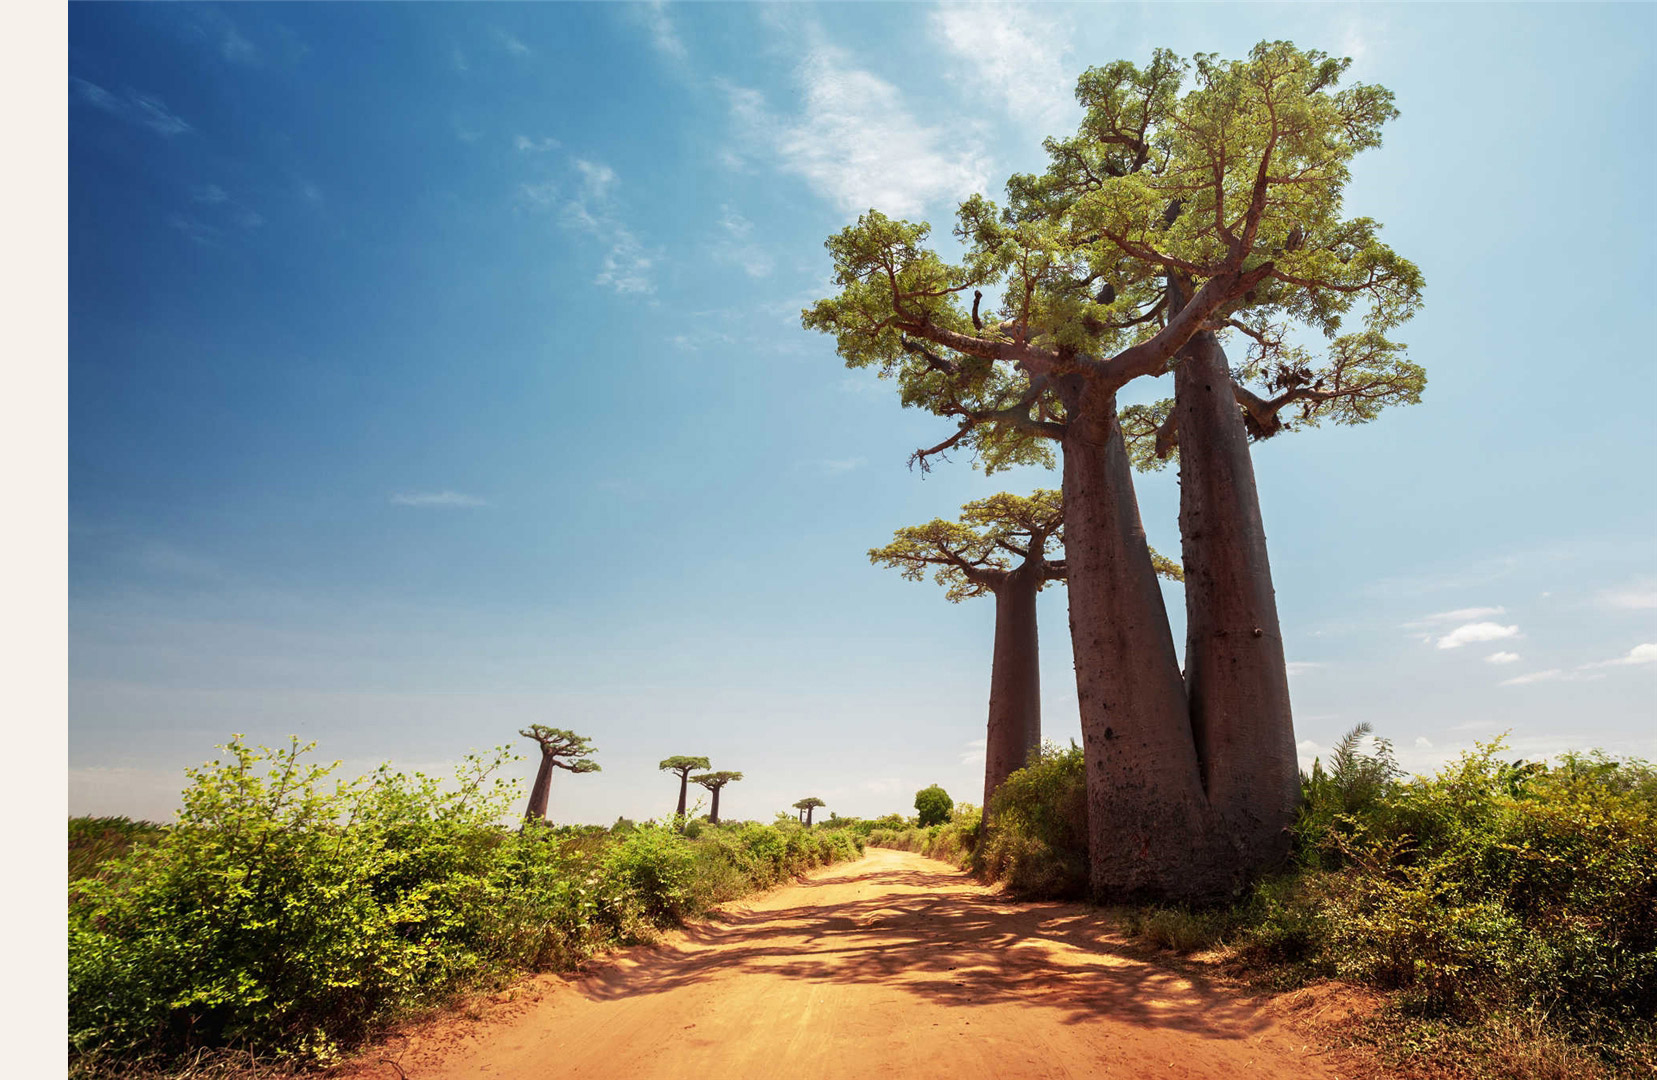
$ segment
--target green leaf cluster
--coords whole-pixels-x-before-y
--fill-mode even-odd
[[[309,1062],[327,1061],[391,1018],[524,969],[569,968],[607,945],[648,939],[656,928],[808,868],[859,853],[861,838],[843,830],[790,836],[766,826],[706,827],[697,840],[656,824],[611,832],[601,828],[505,827],[520,792],[494,773],[511,756],[505,749],[467,759],[450,782],[383,768],[347,783],[306,758],[311,746],[251,747],[235,736],[218,761],[191,771],[179,820],[70,883],[68,921],[70,1053],[73,1062],[121,1075],[167,1065],[204,1048],[235,1046],[257,1054]]]
[[[1341,423],[1366,422],[1384,406],[1418,402],[1426,376],[1387,335],[1417,310],[1424,282],[1420,270],[1381,241],[1378,222],[1342,213],[1353,158],[1380,145],[1382,128],[1397,115],[1389,90],[1368,84],[1340,85],[1350,62],[1280,41],[1259,43],[1240,61],[1199,53],[1188,62],[1159,49],[1144,68],[1125,61],[1090,69],[1078,80],[1077,97],[1086,115],[1073,137],[1047,139],[1048,169],[1009,178],[1004,208],[978,194],[960,204],[953,231],[965,252],[952,264],[927,245],[930,227],[870,211],[827,241],[838,292],[802,312],[803,326],[832,335],[848,367],[869,367],[898,382],[903,403],[958,420],[958,445],[987,471],[1050,459],[1048,423],[1064,420],[1054,377],[1103,371],[1095,366],[1155,336],[1194,289],[1258,271],[1259,281],[1227,297],[1208,325],[1249,342],[1248,356],[1234,374],[1258,398],[1257,439],[1329,418]],[[1154,467],[1168,458],[1141,444],[1134,453],[1141,467]],[[1301,340],[1310,335],[1327,341],[1320,358]],[[1360,331],[1341,334],[1343,320],[1357,311]],[[1293,419],[1285,424],[1266,414],[1294,407]]]

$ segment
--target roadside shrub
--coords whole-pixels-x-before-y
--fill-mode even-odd
[[[1073,742],[1065,749],[1049,741],[1029,765],[1011,774],[993,794],[991,809],[992,826],[974,850],[972,869],[986,881],[1000,881],[1015,895],[1030,898],[1081,898],[1088,889],[1086,786],[1082,749]]]
[[[179,821],[71,884],[69,899],[69,1018],[71,1059],[119,1074],[137,1062],[164,1063],[205,1048],[230,1047],[302,1063],[324,1061],[396,1014],[525,969],[570,968],[607,945],[637,941],[714,903],[861,851],[857,838],[844,830],[791,834],[765,826],[707,827],[699,840],[654,823],[625,830],[532,823],[508,830],[518,792],[492,775],[510,752],[469,758],[452,787],[385,769],[347,784],[331,780],[332,767],[307,764],[298,741],[281,750],[254,749],[233,738],[220,761],[191,772]]]

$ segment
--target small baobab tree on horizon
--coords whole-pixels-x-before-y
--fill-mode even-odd
[[[711,792],[711,806],[709,816],[709,824],[720,824],[719,814],[720,793],[725,784],[743,780],[743,773],[739,771],[719,771],[700,774],[690,777],[690,781],[703,787]]]
[[[541,751],[541,760],[526,812],[526,820],[545,820],[552,772],[556,768],[579,774],[601,771],[601,766],[588,756],[595,752],[588,737],[579,736],[568,730],[535,724],[520,731],[520,735],[537,743]]]
[[[816,797],[806,797],[793,804],[793,807],[800,811],[802,823],[809,828],[812,824],[812,816],[814,808],[827,805],[824,801]]]
[[[710,769],[710,759],[704,756],[675,756],[661,761],[658,767],[660,771],[668,771],[676,773],[681,780],[675,816],[682,819],[686,813],[688,785],[691,771]]]

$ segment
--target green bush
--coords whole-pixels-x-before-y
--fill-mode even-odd
[[[71,1059],[109,1063],[175,1060],[198,1049],[230,1046],[300,1061],[324,1061],[392,1016],[524,969],[569,968],[607,945],[647,939],[653,931],[728,899],[862,850],[858,838],[843,830],[786,833],[763,826],[707,826],[699,840],[658,824],[619,830],[527,824],[521,830],[504,828],[519,795],[491,774],[510,753],[469,759],[453,787],[383,769],[351,783],[329,783],[332,768],[306,764],[298,742],[278,751],[248,748],[237,738],[227,745],[225,759],[192,772],[179,822],[99,866],[99,874],[72,882],[69,899],[69,1014]]]
[[[133,820],[119,816],[102,817],[73,817],[68,820],[68,881],[100,876],[103,864],[119,859],[137,846],[158,839],[164,831],[164,826],[153,823]]]
[[[1065,749],[1049,741],[1029,765],[1011,774],[994,793],[991,809],[992,827],[973,853],[973,869],[986,881],[1002,881],[1014,895],[1030,898],[1082,898],[1088,891],[1087,841],[1088,837],[1085,771],[1081,748],[1073,742]]]
[[[918,815],[917,823],[921,827],[942,824],[948,820],[953,806],[953,801],[941,786],[935,784],[917,791],[914,804]]]

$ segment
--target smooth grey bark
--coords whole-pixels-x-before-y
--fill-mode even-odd
[[[1131,467],[1117,415],[1114,393],[1097,381],[1071,376],[1058,381],[1068,419],[1062,443],[1066,557],[1070,595],[1070,618],[1087,780],[1091,892],[1100,900],[1186,898],[1222,892],[1231,875],[1212,858],[1213,822],[1202,787],[1182,676],[1160,588],[1137,506]]]
[[[982,810],[985,825],[991,821],[990,807],[993,794],[1013,771],[1025,767],[1041,739],[1041,717],[1037,596],[1044,579],[1043,560],[1034,552],[1029,560],[1006,574],[995,588],[996,617],[987,728],[985,777]]]
[[[719,807],[720,793],[723,785],[711,788],[711,805],[709,817],[709,823],[715,825],[719,824]]]
[[[1175,403],[1180,445],[1180,522],[1187,616],[1185,678],[1193,734],[1209,802],[1224,832],[1241,876],[1281,863],[1288,855],[1299,786],[1286,664],[1247,432],[1234,396],[1230,369],[1221,344],[1212,332],[1202,331],[1183,348],[1175,369]]]
[[[675,815],[681,819],[685,815],[687,803],[688,781],[689,768],[680,771],[681,781],[681,787],[676,808]]]

